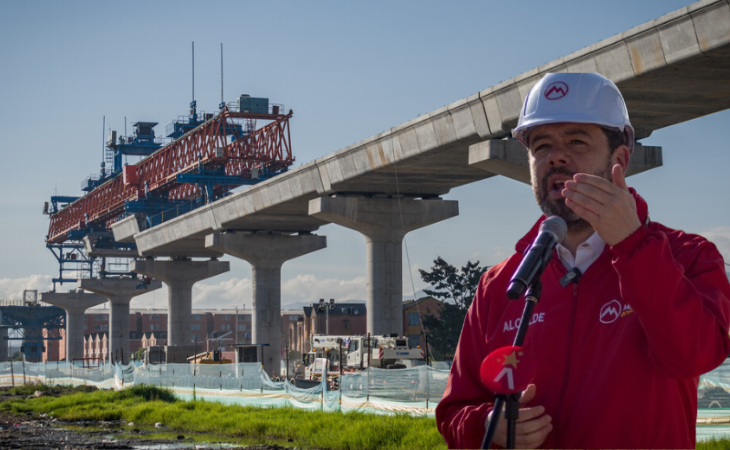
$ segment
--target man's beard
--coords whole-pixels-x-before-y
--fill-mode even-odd
[[[580,217],[564,203],[566,198],[562,197],[556,200],[548,200],[548,194],[550,190],[548,185],[550,176],[557,174],[566,175],[571,178],[576,174],[563,167],[550,168],[539,183],[535,183],[536,174],[533,167],[531,170],[533,191],[538,205],[545,216],[558,216],[565,220],[569,230],[572,232],[585,230],[592,227],[589,223]],[[593,174],[612,182],[611,167],[610,159],[606,167],[603,171]]]

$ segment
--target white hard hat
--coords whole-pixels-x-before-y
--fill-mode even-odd
[[[512,131],[512,136],[527,146],[527,136],[532,128],[545,124],[570,122],[579,123],[589,123],[621,131],[626,135],[626,144],[631,152],[634,147],[634,130],[630,123],[626,105],[620,92],[613,82],[598,73],[547,73],[530,91],[525,100],[519,116],[518,126]]]

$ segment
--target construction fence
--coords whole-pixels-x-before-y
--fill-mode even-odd
[[[444,392],[449,371],[435,369],[429,366],[404,369],[386,369],[370,368],[362,372],[342,375],[339,390],[328,390],[325,382],[308,389],[299,388],[288,381],[272,381],[258,363],[220,364],[168,364],[140,366],[108,364],[90,368],[79,367],[66,362],[36,363],[16,361],[0,363],[0,388],[35,383],[66,385],[91,385],[103,389],[122,389],[138,384],[152,385],[170,389],[181,400],[201,400],[248,406],[275,407],[289,406],[309,410],[336,411],[360,411],[385,414],[398,412],[419,415],[433,416],[436,407]],[[698,424],[730,423],[730,360],[726,360],[720,367],[700,377],[698,393]]]
[[[181,400],[201,400],[248,406],[275,407],[293,406],[300,409],[330,411],[359,411],[375,413],[403,413],[432,416],[444,392],[449,371],[435,369],[429,366],[404,369],[385,369],[371,368],[359,373],[340,376],[339,390],[327,390],[326,381],[308,389],[298,388],[288,380],[272,381],[258,363],[220,364],[166,364],[141,366],[108,364],[90,368],[81,367],[65,362],[37,363],[16,361],[0,363],[0,388],[33,383],[64,385],[90,385],[103,389],[122,389],[138,384],[152,385],[170,389]]]

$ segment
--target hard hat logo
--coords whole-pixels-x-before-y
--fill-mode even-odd
[[[556,100],[560,99],[564,97],[568,94],[569,88],[567,84],[562,82],[554,82],[547,86],[544,92],[544,97],[549,100]]]

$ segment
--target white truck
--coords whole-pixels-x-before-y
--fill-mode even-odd
[[[407,368],[401,361],[410,360],[420,360],[424,359],[424,351],[420,348],[409,348],[408,338],[404,336],[400,337],[394,336],[351,336],[348,343],[345,370],[353,371],[362,370],[368,367],[372,367],[392,369]]]
[[[303,356],[304,372],[304,380],[321,381],[325,366],[328,374],[337,375],[340,370],[340,348],[345,351],[346,347],[345,342],[348,336],[335,336],[313,335],[310,339],[310,345],[311,351]]]
[[[424,360],[424,351],[420,348],[409,348],[408,337],[386,336],[336,336],[314,335],[310,338],[311,351],[303,356],[304,372],[304,379],[320,381],[325,367],[331,376],[338,376],[340,369],[340,361],[343,360],[343,371],[348,372],[360,371],[370,367],[393,369],[403,368],[407,366],[401,363],[406,360]]]

